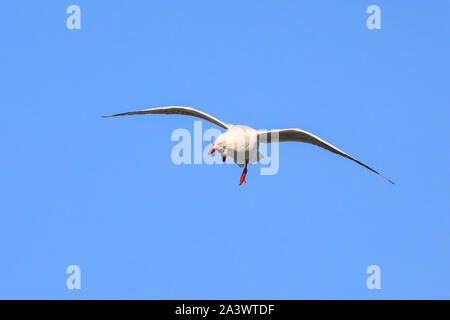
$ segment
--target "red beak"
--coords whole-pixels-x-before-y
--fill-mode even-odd
[[[209,151],[208,155],[209,155],[213,154],[216,150],[217,149],[213,148]]]

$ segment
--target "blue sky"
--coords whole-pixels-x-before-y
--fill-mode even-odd
[[[450,32],[447,1],[228,1],[20,1],[3,2],[0,12],[0,77],[2,116],[0,131],[2,149],[0,191],[0,298],[87,299],[105,298],[146,299],[297,299],[324,298],[339,299],[450,298],[449,172]],[[228,122],[262,128],[300,127],[316,134],[377,169],[396,182],[395,187],[359,165],[311,145],[291,143],[280,144],[280,171],[274,176],[259,175],[260,165],[250,166],[246,185],[239,187],[240,167],[229,165],[174,165],[169,156],[175,144],[169,137],[176,128],[193,129],[193,118],[161,115],[102,119],[101,115],[163,105],[195,106]],[[381,30],[366,29],[366,8],[373,3],[381,6]],[[81,7],[81,30],[66,29],[66,8],[73,3]],[[81,290],[66,289],[66,267],[74,264],[81,267]],[[366,268],[374,263],[381,268],[381,290],[366,289]],[[215,127],[205,121],[203,129]]]

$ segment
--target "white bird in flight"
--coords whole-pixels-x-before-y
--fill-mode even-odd
[[[259,142],[267,143],[293,141],[313,144],[349,159],[363,166],[382,177],[394,185],[394,182],[390,180],[375,170],[322,139],[306,131],[297,128],[285,129],[278,129],[267,131],[257,130],[249,126],[228,124],[211,115],[191,107],[179,106],[168,106],[121,113],[102,117],[112,117],[128,115],[151,114],[178,114],[196,117],[209,121],[225,129],[226,132],[218,136],[215,142],[213,142],[213,148],[209,151],[209,155],[213,154],[216,150],[220,153],[224,162],[227,157],[231,157],[235,163],[244,168],[241,176],[239,185],[246,181],[247,165],[253,163],[257,162],[264,157],[259,152]]]

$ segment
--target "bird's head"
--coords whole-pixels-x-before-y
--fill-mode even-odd
[[[223,136],[219,136],[215,142],[212,142],[213,146],[209,152],[208,155],[210,155],[217,151],[221,154],[223,162],[224,160],[225,162],[226,154],[226,141]]]

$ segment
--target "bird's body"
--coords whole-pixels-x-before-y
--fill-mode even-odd
[[[223,159],[229,157],[237,164],[241,166],[245,165],[246,163],[250,164],[255,163],[263,158],[259,151],[258,135],[259,131],[249,126],[243,125],[230,125],[229,129],[224,133],[218,136],[214,144],[214,149],[219,151],[221,154]]]
[[[279,129],[267,131],[260,131],[246,125],[235,125],[226,123],[211,115],[191,107],[173,106],[165,107],[153,108],[136,111],[117,114],[104,117],[111,117],[127,115],[148,114],[179,114],[197,117],[207,120],[225,129],[226,132],[218,136],[209,154],[213,154],[217,150],[221,155],[224,162],[228,156],[241,167],[245,167],[240,179],[240,186],[245,180],[247,169],[247,165],[257,162],[263,158],[259,151],[259,142],[269,143],[291,141],[303,142],[313,144],[349,159],[363,166],[382,177],[391,183],[394,183],[382,175],[378,172],[334,146],[318,137],[310,133],[300,129],[295,128],[291,129]]]

